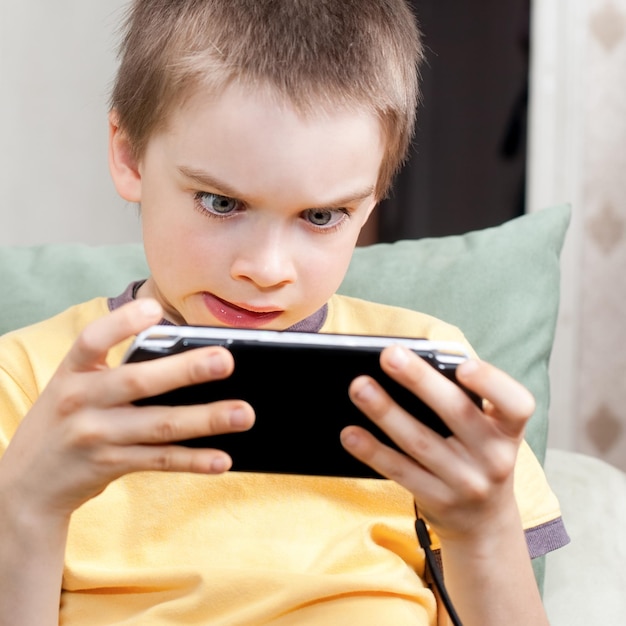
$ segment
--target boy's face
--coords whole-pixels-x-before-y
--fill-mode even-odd
[[[288,105],[279,105],[269,93],[252,98],[241,87],[231,86],[216,99],[198,95],[172,114],[166,129],[151,138],[139,163],[133,163],[124,134],[113,123],[111,134],[111,171],[118,190],[126,200],[141,203],[144,244],[152,274],[139,293],[157,298],[165,308],[167,318],[176,323],[275,329],[286,328],[317,311],[337,289],[345,275],[359,232],[377,202],[374,193],[385,143],[378,120],[370,114],[340,111],[303,118]]]

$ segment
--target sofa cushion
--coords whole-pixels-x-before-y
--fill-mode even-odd
[[[544,602],[551,626],[586,626],[592,624],[626,625],[626,543],[626,473],[600,459],[576,452],[548,449],[545,461],[546,475],[559,500],[572,543],[547,555],[544,594]]]

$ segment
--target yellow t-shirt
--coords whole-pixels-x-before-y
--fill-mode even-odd
[[[122,625],[209,624],[229,626],[356,623],[362,626],[435,624],[435,598],[423,581],[424,559],[415,537],[412,497],[398,485],[388,480],[308,477],[231,472],[221,476],[143,472],[121,477],[73,513],[68,540],[59,623],[74,626]],[[99,298],[75,307],[51,319],[0,338],[0,453],[5,449],[20,421],[48,381],[83,326],[108,312],[106,299]],[[465,341],[459,330],[424,314],[334,295],[321,332],[397,335]],[[516,470],[516,493],[525,529],[545,529],[560,523],[559,507],[532,452],[525,444],[521,449]],[[110,365],[118,364],[128,343],[110,352]],[[542,543],[558,547],[559,539]],[[293,445],[307,445],[304,439]]]

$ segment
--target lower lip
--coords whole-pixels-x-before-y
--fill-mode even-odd
[[[254,312],[231,305],[209,294],[205,293],[203,297],[205,305],[211,314],[221,323],[227,326],[237,328],[258,328],[270,322],[279,317],[282,313],[281,311],[259,312]]]

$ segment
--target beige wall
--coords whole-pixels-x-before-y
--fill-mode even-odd
[[[139,240],[139,228],[135,207],[125,205],[117,196],[109,179],[106,153],[107,133],[106,118],[108,89],[115,65],[115,43],[114,30],[121,14],[122,0],[0,0],[0,222],[0,244],[23,244],[65,241],[99,243]]]

